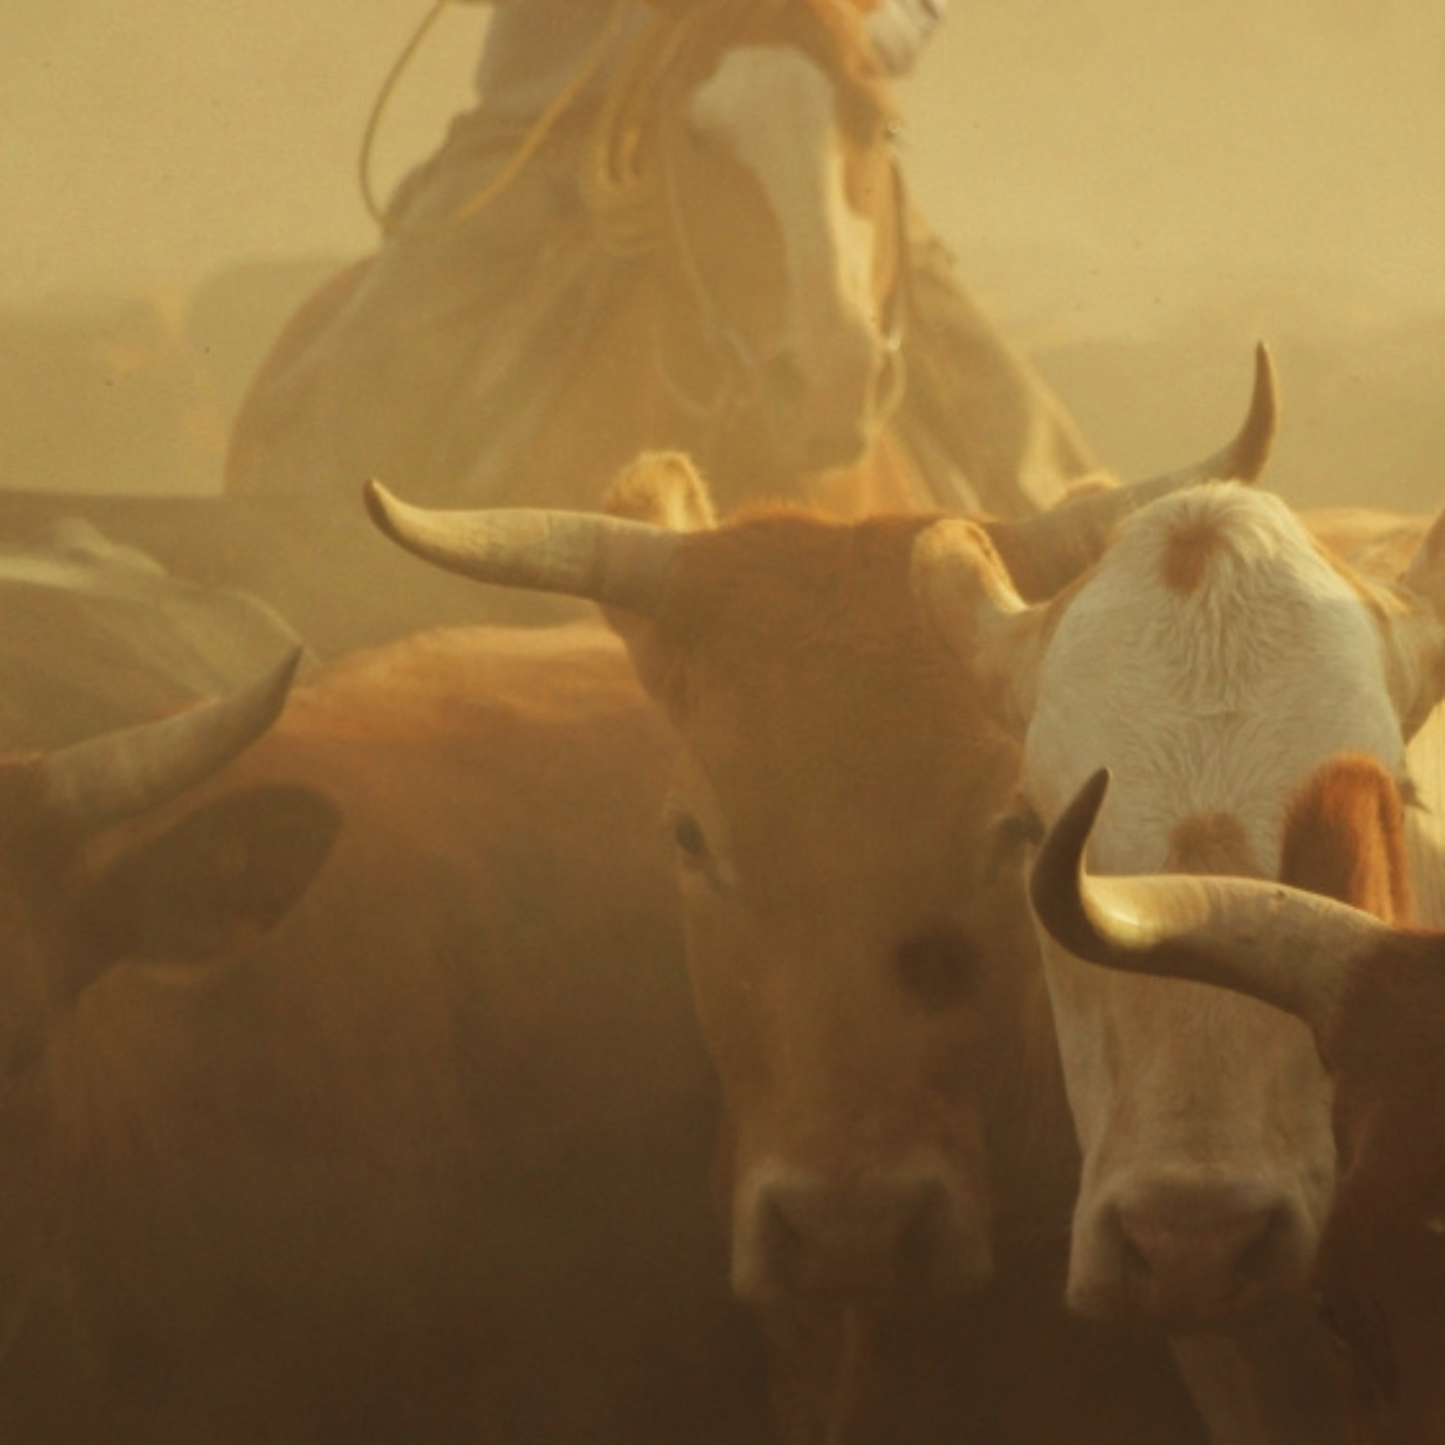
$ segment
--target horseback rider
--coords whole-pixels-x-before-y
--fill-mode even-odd
[[[609,77],[646,22],[649,6],[596,0],[503,0],[493,4],[475,79],[476,104],[453,121],[442,147],[404,179],[379,219],[384,238],[376,254],[340,277],[293,320],[241,410],[227,463],[227,489],[234,492],[319,491],[349,495],[368,474],[393,475],[419,497],[441,498],[444,486],[463,504],[504,500],[507,476],[545,419],[587,326],[606,312],[616,288],[615,268],[596,246],[576,180],[575,153]],[[909,211],[910,307],[902,345],[908,385],[898,422],[940,506],[1018,515],[1055,501],[1067,481],[1092,469],[1092,457],[1055,398],[963,292],[944,243]],[[941,0],[878,0],[886,22],[869,29],[881,65],[890,73],[904,73],[942,17]]]

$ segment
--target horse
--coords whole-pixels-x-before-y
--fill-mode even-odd
[[[1064,482],[1093,469],[1093,457],[1055,398],[953,282],[950,259],[907,202],[896,146],[900,125],[891,82],[913,66],[942,10],[931,0],[619,0],[578,71],[545,109],[521,123],[487,100],[455,121],[444,146],[398,188],[380,248],[331,278],[299,308],[261,364],[233,426],[223,489],[229,494],[322,493],[352,504],[365,477],[383,476],[428,504],[595,507],[616,470],[644,449],[684,450],[702,468],[723,511],[760,497],[797,499],[836,515],[942,507],[1020,516],[1058,499]],[[493,19],[500,26],[538,1],[522,0]]]

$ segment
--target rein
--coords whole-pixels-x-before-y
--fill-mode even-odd
[[[634,261],[653,255],[671,239],[686,288],[701,322],[702,336],[721,373],[710,397],[701,397],[688,390],[669,365],[654,316],[653,357],[658,379],[682,412],[703,427],[710,442],[729,413],[748,406],[762,368],[754,347],[718,303],[700,265],[676,182],[676,84],[669,84],[682,60],[706,46],[723,47],[741,18],[782,8],[789,0],[754,0],[752,7],[696,5],[680,12],[653,11],[649,24],[612,79],[583,148],[578,173],[579,189],[605,252],[621,261]],[[895,281],[881,319],[885,352],[896,359],[907,305],[907,259],[900,254]],[[843,0],[804,0],[842,44],[856,43],[856,12]],[[901,176],[895,164],[890,168],[896,217],[895,230],[900,248],[906,245],[906,213]]]
[[[600,243],[609,255],[627,262],[655,255],[671,238],[690,295],[700,317],[705,345],[718,361],[723,375],[710,398],[699,398],[687,390],[668,363],[655,316],[652,352],[658,379],[680,410],[703,429],[708,446],[730,411],[744,403],[747,378],[756,371],[756,361],[740,331],[730,325],[714,299],[699,266],[674,182],[676,163],[670,137],[676,119],[666,107],[676,88],[667,83],[688,46],[700,44],[702,8],[670,16],[658,11],[612,81],[584,148],[578,175],[580,193],[595,222]]]

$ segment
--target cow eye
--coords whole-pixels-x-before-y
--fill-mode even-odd
[[[1322,1327],[1336,1345],[1348,1349],[1347,1342],[1340,1325],[1339,1319],[1333,1303],[1323,1291],[1316,1293],[1313,1303],[1316,1317]]]
[[[1014,810],[1001,818],[997,824],[996,841],[1001,850],[1012,851],[1041,843],[1044,835],[1042,820],[1030,804],[1021,802]]]
[[[671,817],[670,830],[675,845],[685,860],[693,866],[700,866],[706,862],[708,855],[707,839],[701,824],[693,813],[679,809]]]
[[[906,993],[931,1010],[940,1010],[960,1003],[969,995],[976,981],[977,967],[977,952],[973,943],[962,931],[950,924],[920,932],[899,946],[895,956],[895,970],[900,983]]]
[[[1030,804],[1021,799],[1012,810],[998,818],[993,826],[991,860],[992,876],[997,877],[1017,866],[1026,850],[1042,842],[1045,830],[1038,814]]]

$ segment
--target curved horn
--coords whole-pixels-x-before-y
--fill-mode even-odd
[[[211,776],[268,729],[283,708],[303,651],[298,646],[272,671],[243,690],[162,719],[111,732],[45,754],[35,762],[32,776],[37,802],[44,816],[63,831],[87,834],[161,806]]]
[[[365,487],[364,500],[374,524],[393,541],[428,562],[479,581],[582,598],[645,616],[656,615],[681,535],[662,526],[600,514],[534,509],[439,511],[409,506],[373,479]]]
[[[1131,878],[1095,878],[1087,874],[1083,856],[1110,780],[1107,769],[1094,774],[1053,825],[1042,847],[1029,882],[1036,918],[1059,945],[1081,959],[1115,969],[1219,985],[1256,997],[1301,1017],[1321,1037],[1327,1029],[1355,959],[1398,932],[1368,914],[1331,899],[1280,884],[1251,879],[1174,875]]]
[[[1256,347],[1254,383],[1247,415],[1235,437],[1223,448],[1194,465],[1113,489],[1083,494],[1035,516],[983,523],[1023,597],[1031,602],[1048,598],[1061,590],[1096,562],[1120,521],[1158,498],[1208,480],[1256,481],[1268,460],[1278,426],[1277,378],[1271,354],[1263,342]]]

